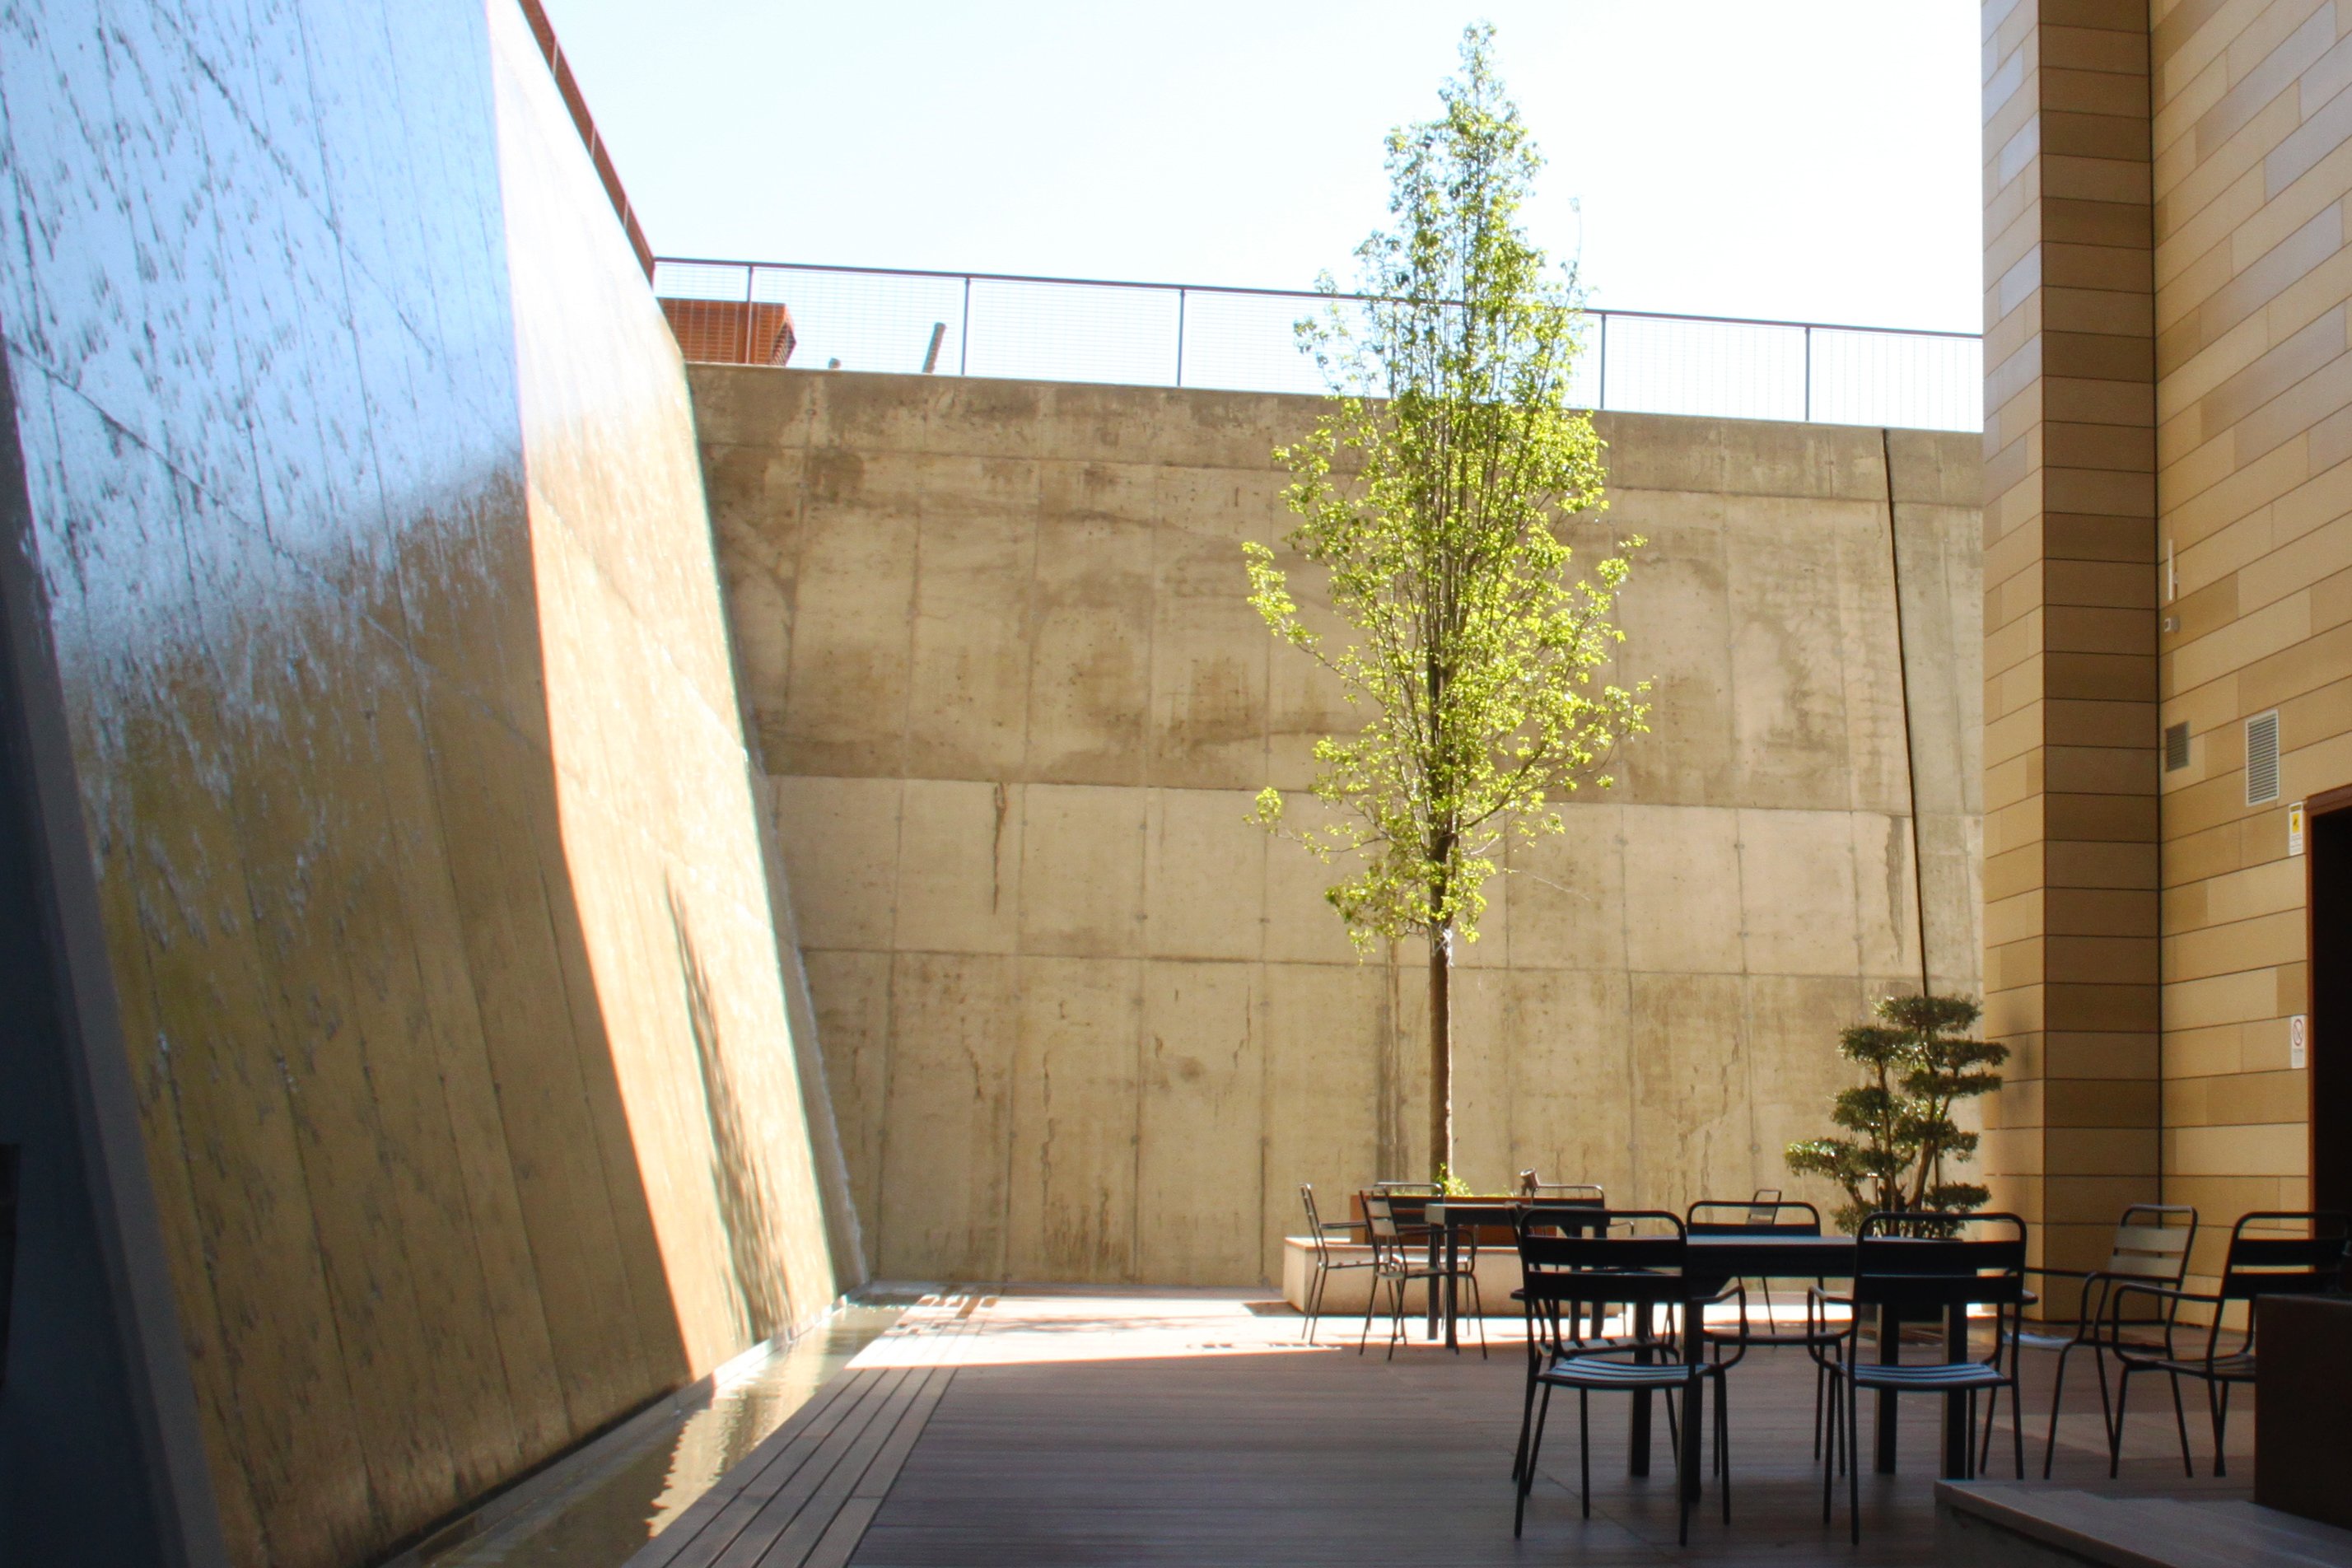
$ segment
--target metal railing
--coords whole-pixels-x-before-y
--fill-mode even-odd
[[[1361,305],[1363,295],[903,269],[661,258],[655,266],[655,290],[665,298],[787,304],[798,337],[793,366],[1311,395],[1327,391],[1314,361],[1298,347],[1293,323],[1332,306]],[[1976,334],[1590,309],[1573,400],[1593,409],[1957,430],[1981,429],[1981,341]]]

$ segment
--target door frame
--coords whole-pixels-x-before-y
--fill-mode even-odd
[[[2320,1108],[2318,1102],[2319,1079],[2315,1065],[2326,1022],[2318,1005],[2316,930],[2316,821],[2322,816],[2352,812],[2352,784],[2308,794],[2302,803],[2305,815],[2306,998],[2306,1157],[2311,1205],[2318,1205]],[[2335,1023],[2352,1037],[2352,1017]]]

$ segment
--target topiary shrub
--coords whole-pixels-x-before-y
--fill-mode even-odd
[[[1843,1190],[1848,1199],[1833,1212],[1839,1229],[1852,1233],[1874,1210],[1964,1214],[1981,1206],[1990,1195],[1982,1184],[1947,1180],[1946,1163],[1967,1161],[1978,1148],[1979,1134],[1960,1129],[1949,1114],[1955,1103],[1999,1089],[2008,1048],[1970,1037],[1982,1008],[1964,996],[1891,995],[1874,1005],[1875,1023],[1853,1026],[1842,1031],[1839,1053],[1865,1069],[1867,1080],[1836,1095],[1832,1119],[1853,1136],[1818,1138],[1788,1144],[1785,1160],[1792,1173],[1825,1175]]]

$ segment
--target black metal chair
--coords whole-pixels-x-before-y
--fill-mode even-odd
[[[1312,1186],[1302,1182],[1299,1190],[1307,1218],[1308,1233],[1313,1244],[1314,1273],[1307,1290],[1305,1340],[1312,1345],[1329,1273],[1375,1268],[1375,1258],[1369,1255],[1360,1259],[1338,1258],[1332,1253],[1332,1240],[1351,1238],[1368,1232],[1367,1223],[1359,1221],[1321,1222]]]
[[[2026,1234],[2023,1221],[2013,1214],[1880,1213],[1866,1215],[1856,1236],[1854,1272],[1849,1293],[1840,1296],[1816,1286],[1808,1291],[1808,1319],[1827,1325],[1826,1307],[1844,1306],[1851,1316],[1831,1348],[1811,1352],[1832,1378],[1829,1440],[1823,1458],[1823,1521],[1832,1517],[1833,1474],[1842,1461],[1849,1479],[1850,1539],[1859,1542],[1859,1468],[1855,1447],[1860,1393],[1967,1394],[1968,1416],[1959,1467],[1973,1474],[1976,1392],[2011,1390],[2016,1475],[2024,1478],[2021,1423],[2017,1404],[2015,1315],[2035,1298],[2023,1285]],[[1995,1312],[1991,1353],[1981,1361],[1962,1351],[1935,1363],[1865,1362],[1859,1355],[1861,1322],[1871,1310],[1880,1314],[1882,1348],[1900,1354],[1899,1321],[1906,1316],[1964,1314],[1972,1306],[1991,1306]]]
[[[2051,1477],[2068,1359],[2075,1349],[2088,1348],[2093,1354],[2102,1406],[2103,1429],[2113,1445],[2115,1420],[2105,1365],[2105,1353],[2117,1349],[2108,1319],[2110,1298],[2117,1286],[2132,1281],[2179,1288],[2199,1219],[2194,1206],[2142,1204],[2126,1206],[2116,1229],[2107,1262],[2096,1270],[2079,1270],[2028,1265],[2026,1275],[2076,1282],[2081,1291],[2072,1331],[2055,1337],[2020,1332],[2021,1342],[2030,1347],[2057,1350],[2042,1478]],[[2160,1315],[2136,1325],[2143,1330],[2158,1326],[2178,1308],[2176,1303]],[[1985,1454],[1989,1456],[1992,1422],[1989,1412],[1984,1437]]]
[[[1529,1350],[1522,1422],[1515,1462],[1515,1537],[1520,1534],[1553,1390],[1573,1390],[1578,1394],[1581,1505],[1585,1518],[1591,1515],[1589,1398],[1592,1392],[1658,1393],[1665,1397],[1675,1454],[1679,1541],[1686,1544],[1699,1434],[1675,1419],[1675,1399],[1710,1380],[1716,1384],[1715,1442],[1723,1517],[1728,1522],[1727,1433],[1722,1367],[1686,1357],[1672,1337],[1651,1337],[1646,1329],[1657,1312],[1681,1313],[1695,1310],[1694,1282],[1685,1277],[1686,1238],[1681,1217],[1663,1211],[1597,1211],[1593,1228],[1545,1227],[1539,1215],[1523,1216],[1517,1230],[1523,1280],[1520,1291]],[[1627,1345],[1603,1346],[1569,1342],[1561,1334],[1562,1310],[1571,1325],[1590,1309],[1597,1313],[1622,1307],[1643,1330]]]
[[[2129,1325],[2123,1315],[2127,1302],[2145,1299],[2163,1312],[2164,1338],[2160,1347],[2113,1346],[2122,1368],[2109,1437],[2111,1478],[2117,1474],[2129,1379],[2137,1373],[2164,1372],[2171,1384],[2185,1473],[2194,1475],[2179,1384],[2184,1375],[2206,1384],[2214,1445],[2214,1477],[2226,1476],[2224,1444],[2230,1385],[2256,1381],[2256,1349],[2252,1303],[2264,1295],[2338,1293],[2342,1290],[2352,1222],[2338,1211],[2257,1211],[2242,1215],[2231,1231],[2218,1289],[2210,1294],[2133,1281],[2116,1286],[2108,1306],[2112,1334]],[[2211,1308],[2202,1354],[2180,1355],[2176,1342],[2179,1309],[2187,1304]],[[2231,1303],[2245,1303],[2246,1325],[2237,1349],[2222,1352],[2223,1320]]]
[[[1686,1233],[1692,1237],[1739,1235],[1822,1236],[1822,1220],[1817,1206],[1805,1201],[1780,1201],[1777,1189],[1761,1189],[1749,1200],[1701,1200],[1691,1205],[1685,1215]],[[1751,1319],[1746,1281],[1734,1280],[1706,1305],[1736,1301],[1738,1316],[1736,1329],[1708,1326],[1701,1314],[1695,1322],[1713,1360],[1727,1370],[1741,1362],[1749,1348],[1796,1347],[1811,1351],[1830,1348],[1844,1331],[1808,1321],[1803,1327],[1781,1328],[1772,1315],[1767,1292],[1765,1327],[1758,1330]],[[1812,1454],[1819,1458],[1825,1422],[1828,1374],[1817,1361]]]
[[[1474,1236],[1454,1267],[1428,1260],[1428,1247],[1443,1223],[1443,1204],[1433,1202],[1425,1206],[1429,1222],[1411,1226],[1398,1222],[1389,1197],[1377,1192],[1361,1194],[1370,1242],[1373,1249],[1374,1280],[1360,1340],[1360,1356],[1368,1342],[1369,1329],[1383,1287],[1390,1296],[1391,1325],[1387,1354],[1390,1360],[1404,1333],[1404,1296],[1408,1285],[1420,1280],[1429,1291],[1440,1289],[1450,1278],[1458,1289],[1466,1285],[1478,1325],[1482,1360],[1487,1356],[1485,1320],[1475,1273],[1478,1247]]]

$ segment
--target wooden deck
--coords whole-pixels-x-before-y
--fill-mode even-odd
[[[1711,1487],[1679,1550],[1663,1422],[1651,1478],[1628,1476],[1623,1398],[1594,1402],[1593,1518],[1579,1517],[1574,1405],[1557,1402],[1523,1540],[1511,1538],[1509,1466],[1524,1362],[1519,1344],[1498,1331],[1490,1361],[1414,1344],[1391,1362],[1353,1353],[1352,1323],[1328,1323],[1321,1349],[1304,1346],[1295,1315],[1235,1292],[1015,1288],[919,1307],[635,1559],[629,1568],[976,1568],[1070,1564],[1268,1564],[1640,1563],[1922,1564],[1934,1562],[1935,1402],[1905,1401],[1901,1475],[1863,1477],[1863,1546],[1847,1545],[1842,1500],[1834,1525],[1822,1524],[1820,1472],[1810,1458],[1812,1375],[1801,1352],[1759,1352],[1731,1375],[1732,1522],[1721,1523]],[[2179,1474],[2168,1408],[2158,1385],[2142,1383],[2126,1471],[2151,1478]],[[2105,1477],[2095,1394],[2086,1376],[2072,1389],[2056,1474],[2078,1481]],[[2033,1412],[2045,1408],[2048,1360],[2029,1356],[2029,1473],[2039,1473]],[[2232,1468],[2252,1444],[2251,1402],[2232,1412]],[[2210,1465],[2201,1420],[2191,1426],[2201,1468]],[[1994,1474],[2007,1475],[2005,1419]]]

